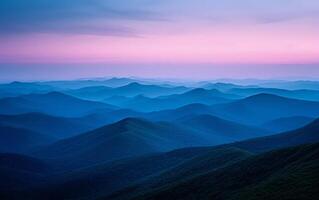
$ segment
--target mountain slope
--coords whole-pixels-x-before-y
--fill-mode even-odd
[[[82,116],[93,112],[100,109],[109,110],[114,109],[114,106],[109,105],[97,102],[81,100],[61,93],[55,92],[44,94],[32,94],[23,96],[8,98],[0,99],[0,114],[21,114],[31,112],[40,112],[45,113],[51,115],[64,116],[71,117]]]
[[[4,84],[0,84],[0,98],[8,97],[12,97],[34,93],[46,93],[54,90],[54,88],[50,86],[36,83],[34,82],[11,82],[13,83]]]
[[[293,130],[304,126],[310,123],[315,120],[314,118],[301,116],[293,116],[295,117],[290,117],[275,119],[261,125],[264,129],[272,130],[274,132],[281,132]]]
[[[270,132],[268,132],[260,128],[245,125],[230,121],[226,120],[210,115],[199,115],[195,116],[185,117],[177,121],[182,125],[188,127],[199,132],[205,133],[215,141],[215,144],[227,143],[246,139],[265,135]]]
[[[140,95],[142,95],[150,97],[156,97],[164,95],[177,94],[182,93],[189,90],[188,88],[184,87],[168,87],[156,85],[146,85],[135,82],[134,82],[127,85],[115,88],[112,88],[103,86],[99,86],[87,87],[74,90],[64,91],[68,94],[72,95],[76,97],[81,98],[92,100],[102,101],[113,96],[117,96],[132,97]]]
[[[136,96],[135,98],[129,99],[121,103],[117,104],[119,106],[132,109],[146,112],[157,111],[168,109],[174,109],[190,104],[199,103],[203,104],[210,105],[229,102],[235,97],[233,95],[229,95],[221,92],[217,90],[207,90],[200,88],[189,91],[182,94],[177,94],[166,96],[162,96],[155,98],[150,98],[143,96]]]
[[[192,175],[187,179],[151,188],[150,190],[144,190],[143,193],[136,194],[135,198],[128,199],[150,199],[154,200],[161,199],[172,199],[176,200],[183,199],[211,199],[222,200],[239,199],[274,199],[300,199],[300,200],[316,198],[319,193],[315,186],[319,184],[319,144],[314,144],[285,149],[271,152],[255,156],[228,166],[192,177]]]
[[[39,113],[25,113],[27,114],[13,115],[0,115],[0,125],[26,129],[36,132],[43,133],[49,136],[59,138],[64,138],[68,137],[88,131],[98,127],[99,125],[103,125],[98,119],[94,119],[93,116],[87,116],[79,118],[71,118],[57,117],[43,114]]]
[[[180,87],[167,87],[155,85],[145,85],[134,82],[122,87],[117,88],[113,91],[112,96],[117,95],[131,97],[139,95],[144,95],[150,97],[154,97],[166,95],[182,93],[187,91],[189,90],[188,88],[179,86]]]
[[[231,103],[213,106],[212,108],[217,114],[217,116],[234,121],[249,124],[260,124],[272,120],[279,118],[286,117],[298,116],[315,117],[319,116],[319,102],[306,101],[286,98],[274,95],[266,94],[260,94],[253,96],[240,100]]]
[[[251,154],[233,148],[227,149],[210,150],[210,148],[196,148],[189,150],[178,150],[166,153],[157,154],[135,158],[97,165],[87,168],[83,168],[66,173],[59,177],[51,184],[38,189],[36,193],[41,194],[43,198],[49,196],[55,199],[66,199],[89,198],[95,199],[99,197],[104,196],[129,185],[164,173],[168,170],[170,171],[172,168],[176,168],[174,176],[169,176],[172,174],[167,174],[167,181],[170,178],[180,177],[190,173],[191,172],[195,173],[202,170],[216,168],[247,158]]]
[[[215,114],[215,110],[214,110],[209,106],[202,104],[190,104],[176,109],[172,109],[159,111],[147,113],[144,116],[145,118],[155,120],[161,120],[165,119],[167,121],[174,121],[180,119],[184,117],[190,117],[188,116],[207,114],[213,115]]]
[[[225,146],[230,146],[239,148],[244,149],[251,152],[263,152],[275,149],[299,145],[303,144],[319,142],[319,118],[311,123],[301,128],[295,130],[282,133],[274,135],[263,137],[247,140],[227,145]]]
[[[17,153],[15,152],[21,153],[26,152],[26,151],[38,146],[42,145],[46,145],[55,141],[56,141],[56,139],[52,137],[35,132],[30,131],[25,129],[15,128],[3,126],[0,126],[0,152],[12,152]]]
[[[317,90],[288,90],[273,88],[234,88],[227,91],[229,93],[244,97],[265,93],[269,94],[276,95],[288,98],[292,98],[304,100],[313,101],[318,101],[319,99],[319,91]]]
[[[67,160],[70,162],[74,163],[82,161],[85,163],[93,163],[112,160],[158,152],[168,151],[174,149],[190,146],[207,144],[206,140],[196,133],[168,123],[155,123],[140,119],[132,118],[128,118],[118,122],[65,140],[60,141],[41,150],[35,154],[45,158],[55,158],[59,160]]]

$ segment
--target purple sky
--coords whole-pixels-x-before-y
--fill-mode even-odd
[[[99,76],[130,76],[153,77],[190,78],[196,79],[219,78],[264,78],[319,77],[319,1],[315,0],[263,0],[257,1],[247,0],[89,0],[0,0],[0,80],[23,79],[56,79],[75,78]]]

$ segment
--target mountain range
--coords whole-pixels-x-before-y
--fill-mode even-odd
[[[0,84],[0,199],[86,199],[135,200],[146,199],[209,199],[232,200],[236,199],[305,200],[315,199],[319,195],[316,188],[319,183],[319,90],[317,82],[305,81],[247,80],[181,81],[128,78],[98,78],[94,79],[32,82],[16,82]]]
[[[116,108],[113,106],[109,105],[99,102],[89,101],[83,100],[73,97],[57,92],[51,92],[44,94],[33,94],[16,97],[0,99],[0,114],[5,114],[9,115],[16,114],[22,114],[32,112],[39,112],[51,115],[70,117],[75,117],[87,115],[93,113],[98,110],[107,110],[109,111]]]

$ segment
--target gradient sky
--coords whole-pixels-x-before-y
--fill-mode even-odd
[[[0,80],[18,78],[30,79],[33,77],[38,79],[53,78],[76,78],[88,76],[131,76],[197,78],[268,78],[275,77],[319,77],[319,8],[319,0],[177,0],[0,0]]]

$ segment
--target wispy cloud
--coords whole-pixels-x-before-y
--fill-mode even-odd
[[[101,35],[135,36],[136,34],[132,28],[128,27],[126,23],[121,23],[118,21],[145,20],[159,20],[161,19],[156,13],[134,7],[128,8],[122,7],[118,4],[114,4],[115,1],[105,0],[27,0],[1,0],[0,5],[0,34],[34,33],[67,33]]]

